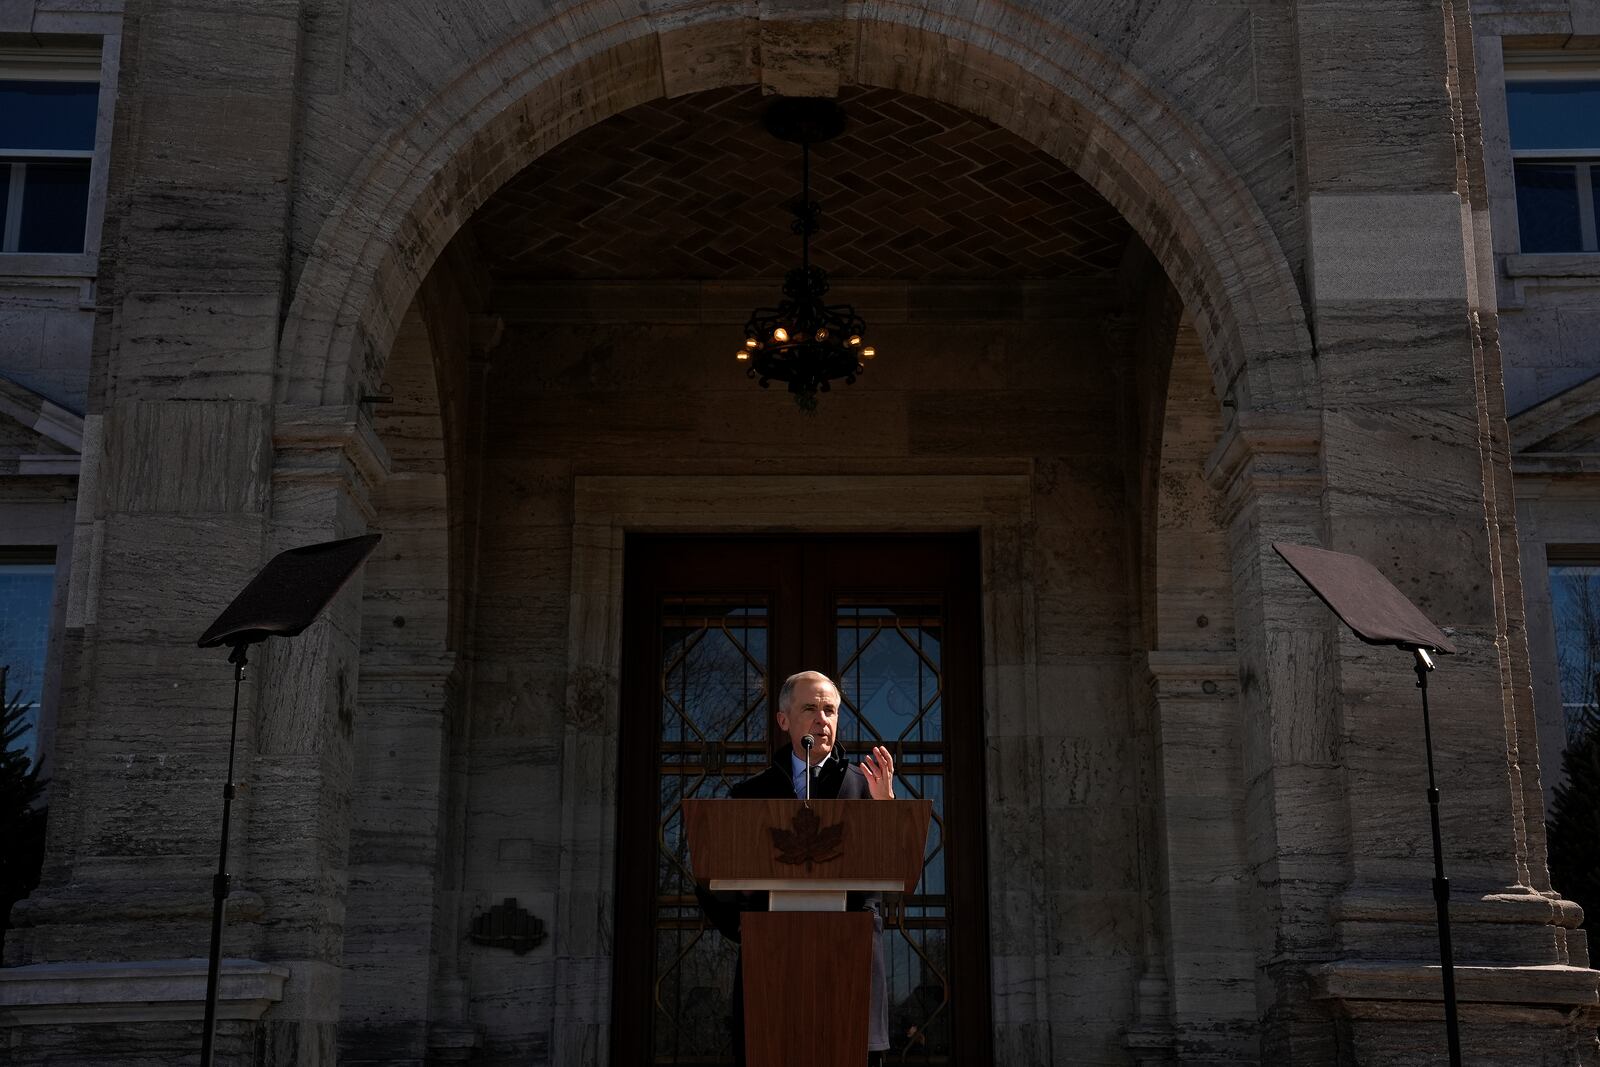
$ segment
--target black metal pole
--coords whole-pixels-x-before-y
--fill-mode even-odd
[[[230,733],[227,776],[223,791],[223,809],[218,867],[213,882],[213,902],[201,1053],[201,1067],[212,1067],[225,900],[229,894],[231,878],[227,872],[231,811],[231,805],[237,791],[233,778],[240,692],[247,664],[247,644],[234,645],[228,661],[235,664],[234,692]]]
[[[1440,952],[1449,1061],[1451,1067],[1461,1067],[1461,1054],[1453,966],[1449,909],[1449,882],[1444,874],[1439,813],[1439,793],[1435,778],[1427,684],[1427,675],[1435,668],[1426,650],[1414,648],[1417,686],[1421,692],[1428,776],[1428,799],[1430,810],[1434,866],[1433,893],[1436,905],[1438,938]]]

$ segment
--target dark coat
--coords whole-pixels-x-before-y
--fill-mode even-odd
[[[888,1049],[886,975],[881,895],[851,892],[846,899],[848,910],[870,912],[873,916],[871,1002],[868,1025],[868,1050]],[[767,893],[711,893],[702,886],[696,891],[704,911],[722,935],[739,942],[739,916],[742,911],[767,910]],[[871,799],[866,777],[857,765],[848,765],[834,753],[820,767],[811,793],[815,799]],[[787,750],[765,772],[731,786],[729,796],[735,799],[796,799]],[[731,1010],[736,1062],[744,1064],[742,967],[736,969]]]

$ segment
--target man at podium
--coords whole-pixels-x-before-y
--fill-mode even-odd
[[[858,764],[849,764],[837,744],[840,697],[837,686],[825,674],[807,670],[788,677],[778,694],[777,727],[788,735],[790,745],[765,772],[731,786],[730,796],[735,799],[783,799],[804,797],[808,762],[805,738],[810,738],[811,797],[817,799],[893,799],[893,760],[887,748],[878,745]],[[885,964],[882,940],[881,893],[849,893],[847,910],[869,912],[873,915],[871,997],[868,1027],[867,1059],[870,1064],[882,1063],[882,1052],[888,1049]],[[709,919],[724,936],[738,943],[740,912],[767,908],[766,893],[712,893],[701,887],[697,894]],[[742,966],[735,971],[731,1015],[736,1062],[743,1067],[745,1048]]]

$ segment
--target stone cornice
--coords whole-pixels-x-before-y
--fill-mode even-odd
[[[1520,478],[1540,478],[1600,474],[1600,454],[1590,453],[1518,453],[1511,456],[1513,473]]]
[[[290,482],[332,484],[346,490],[372,520],[371,490],[388,477],[390,466],[388,453],[369,420],[355,404],[314,407],[284,406],[278,408],[273,429],[274,463],[272,476],[275,485]]]
[[[574,479],[574,526],[607,526],[640,530],[703,529],[709,515],[717,515],[716,529],[729,531],[787,529],[795,506],[804,501],[810,522],[826,530],[959,531],[996,523],[1019,524],[1032,520],[1031,479],[1025,475],[855,475],[699,476],[581,476]]]
[[[8,379],[0,376],[0,417],[9,418],[37,436],[42,449],[0,456],[0,475],[77,477],[80,472],[84,430],[83,417]]]
[[[1324,486],[1321,459],[1322,433],[1320,419],[1314,414],[1277,415],[1239,412],[1207,459],[1204,475],[1223,500],[1225,519],[1230,522],[1246,502],[1268,494],[1316,502]]]
[[[1236,696],[1238,687],[1238,659],[1226,653],[1208,650],[1181,651],[1150,651],[1145,657],[1149,687],[1157,700],[1180,699],[1221,700]]]
[[[419,653],[402,659],[399,653],[390,653],[379,657],[364,653],[361,663],[358,689],[360,700],[393,703],[437,702],[442,706],[459,666],[456,654],[451,652],[440,654]]]
[[[1600,1008],[1600,970],[1563,965],[1513,966],[1455,966],[1457,997],[1465,1002]],[[1406,961],[1337,961],[1310,968],[1312,997],[1346,1002],[1383,1001],[1437,1002],[1442,999],[1440,966]]]
[[[73,962],[37,964],[0,969],[0,1026],[162,1021],[203,1019],[208,961],[196,958],[121,962]],[[281,1000],[290,971],[287,966],[244,959],[224,959],[220,967],[217,1018],[224,1020],[259,1020],[271,1005]]]
[[[1573,902],[1560,897],[1527,891],[1478,894],[1463,892],[1458,888],[1452,895],[1450,909],[1453,919],[1462,922],[1536,925],[1576,929],[1583,919],[1582,909]],[[1346,890],[1331,907],[1330,915],[1337,922],[1388,922],[1432,924],[1436,917],[1436,906],[1430,894],[1368,886]]]
[[[83,417],[8,379],[0,377],[0,413],[8,416],[53,443],[76,453],[81,452],[84,427]]]
[[[1508,418],[1514,450],[1527,453],[1543,451],[1535,447],[1600,414],[1600,374],[1596,374]]]

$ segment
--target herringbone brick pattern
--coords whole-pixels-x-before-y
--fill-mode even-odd
[[[475,236],[493,271],[501,277],[565,279],[719,279],[781,276],[800,256],[786,206],[800,191],[800,148],[774,139],[759,125],[763,99],[754,88],[697,93],[634,108],[582,132],[527,168],[485,204],[474,220]],[[837,276],[877,278],[1052,278],[1100,273],[1116,268],[1130,228],[1088,184],[1051,157],[985,120],[928,100],[879,89],[853,89],[841,95],[851,123],[842,137],[813,149],[813,196],[822,203],[822,231],[812,240],[815,260]]]

